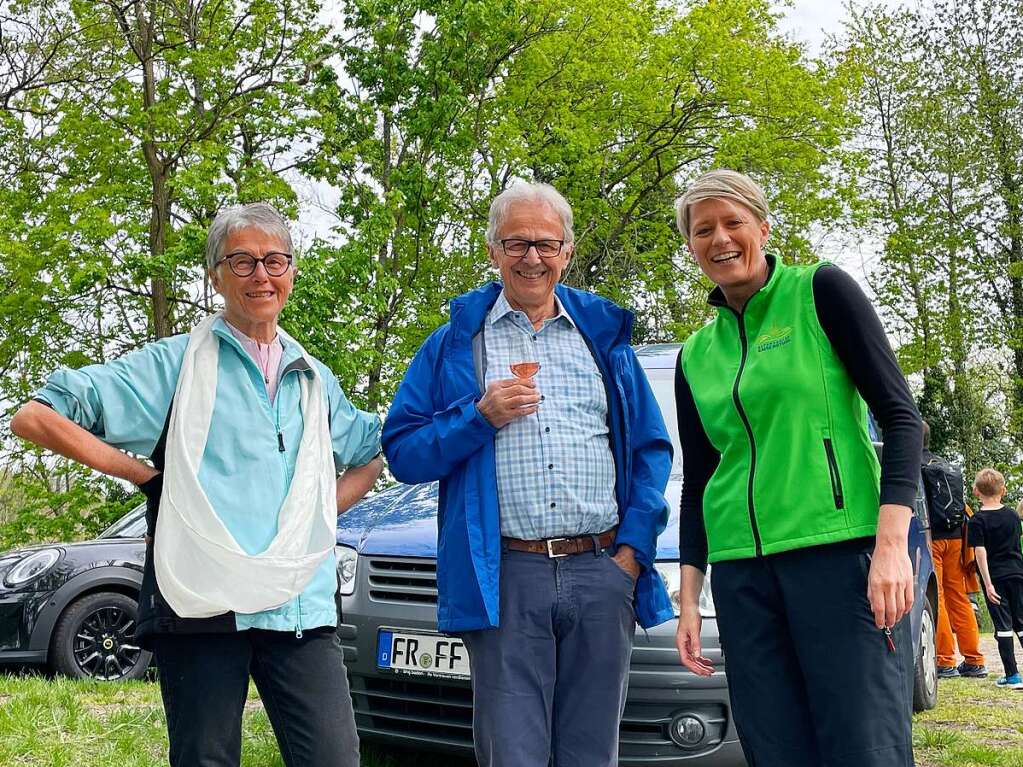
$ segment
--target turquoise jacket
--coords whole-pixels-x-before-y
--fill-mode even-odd
[[[311,364],[317,365],[329,409],[334,461],[338,471],[368,463],[380,450],[380,425],[378,416],[357,410],[344,395],[334,374],[316,358],[303,358],[297,345],[281,336],[284,348],[279,373],[279,384],[273,405],[269,400],[260,370],[220,318],[214,323],[213,332],[220,340],[219,371],[216,397],[206,449],[200,466],[199,481],[220,518],[242,548],[253,555],[264,550],[276,535],[278,514],[290,486],[303,427],[300,405],[300,376],[311,375]],[[162,432],[175,389],[189,335],[185,334],[163,339],[106,364],[92,365],[76,370],[62,369],[51,375],[36,397],[112,446],[149,458]],[[235,614],[237,629],[255,628],[293,631],[337,624],[334,596],[337,586],[334,556],[326,558],[303,593],[281,607],[253,614]]]

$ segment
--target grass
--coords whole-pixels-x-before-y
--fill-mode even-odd
[[[24,767],[75,767],[86,764],[96,767],[161,767],[166,764],[167,738],[158,685],[152,681],[111,684],[77,681],[34,674],[0,674],[0,764]],[[269,722],[252,687],[244,715],[242,767],[284,767]],[[401,767],[414,764],[418,767],[454,767],[474,764],[447,756],[423,756],[383,749],[367,744],[362,749],[364,767]]]
[[[918,767],[1023,767],[1023,691],[998,689],[994,681],[1002,672],[995,642],[989,633],[981,642],[989,672],[988,679],[948,679],[939,681],[938,705],[932,710],[914,717],[914,740]],[[982,607],[983,618],[988,616]]]
[[[84,763],[96,767],[161,767],[166,764],[166,731],[157,683],[149,682],[111,684],[73,681],[34,674],[0,674],[0,764],[24,767],[75,767]],[[1023,767],[1023,691],[1000,690],[993,683],[1000,666],[994,641],[986,636],[982,643],[991,673],[987,679],[940,680],[938,707],[914,718],[914,738],[918,767]],[[252,688],[244,716],[243,767],[283,767],[269,722]],[[427,755],[364,744],[362,767],[473,767],[473,760],[460,760],[447,755]]]
[[[940,680],[938,707],[915,717],[914,737],[918,767],[1023,767],[1023,692],[996,688],[993,673],[986,680],[964,679]]]

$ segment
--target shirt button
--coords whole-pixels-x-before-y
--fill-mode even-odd
[[[550,505],[550,506],[552,509],[556,507],[556,503],[554,502],[553,501]]]
[[[532,340],[535,341],[537,340],[537,335],[533,334],[535,335],[532,335]]]
[[[541,395],[540,399],[541,401],[545,401],[545,395]]]
[[[553,464],[549,464],[548,467],[549,470],[553,470],[554,466]]]
[[[545,432],[549,433],[550,431],[550,427],[545,427]]]

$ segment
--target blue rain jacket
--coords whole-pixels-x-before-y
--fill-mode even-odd
[[[496,431],[476,408],[482,396],[475,373],[472,342],[503,287],[498,283],[490,283],[451,301],[450,321],[432,334],[418,351],[396,394],[383,428],[382,441],[391,472],[401,481],[413,484],[440,480],[438,519],[438,626],[445,633],[498,627],[499,623],[500,531],[494,438]],[[610,436],[616,471],[615,493],[620,519],[616,543],[633,547],[642,570],[636,585],[635,606],[638,623],[646,629],[675,617],[664,583],[653,566],[657,536],[668,522],[668,507],[664,495],[672,462],[672,446],[653,392],[630,345],[633,315],[601,297],[558,284],[556,294],[586,340],[603,377],[608,399]]]

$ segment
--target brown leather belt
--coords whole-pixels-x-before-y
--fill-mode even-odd
[[[508,548],[513,550],[544,554],[552,558],[581,553],[594,550],[594,537],[600,549],[606,548],[614,542],[616,533],[616,528],[595,535],[586,535],[574,537],[558,538],[535,540],[528,540],[506,537],[501,539],[507,543]]]

